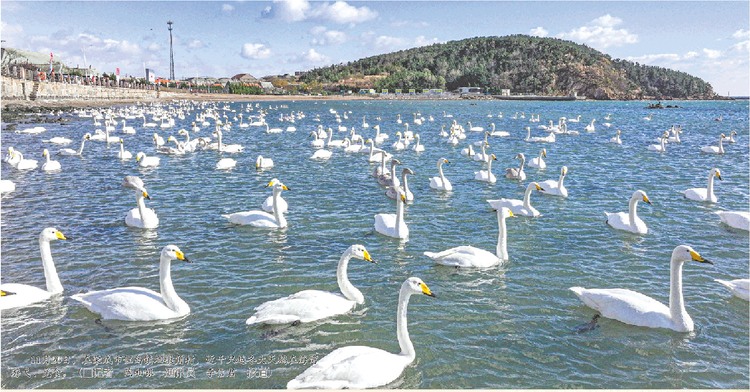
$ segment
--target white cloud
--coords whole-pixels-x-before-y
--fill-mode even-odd
[[[622,46],[628,44],[633,44],[638,42],[638,36],[625,29],[615,29],[615,26],[622,24],[622,19],[607,14],[593,20],[584,26],[576,28],[568,32],[561,33],[557,35],[558,38],[567,39],[588,44],[599,49],[604,49],[614,46]]]
[[[162,49],[161,45],[152,42],[145,48],[149,51],[152,52],[156,52],[162,50]]]
[[[330,58],[324,55],[317,52],[313,49],[311,48],[301,57],[306,61],[312,63],[328,63],[330,62]]]
[[[205,45],[202,41],[197,39],[193,39],[188,43],[188,47],[192,49],[198,49],[203,48],[206,46]]]
[[[357,7],[350,5],[344,1],[337,1],[333,3],[318,3],[312,4],[307,0],[274,0],[273,6],[265,8],[262,13],[262,17],[273,18],[277,18],[289,22],[298,22],[312,19],[329,21],[341,24],[355,24],[375,19],[378,15],[378,13],[365,6]]]
[[[539,26],[530,30],[529,35],[534,36],[541,37],[545,37],[549,34],[548,30],[544,29],[543,27]]]
[[[682,58],[679,54],[671,53],[663,53],[661,54],[652,54],[637,56],[626,57],[626,60],[646,65],[664,64],[669,62],[673,62],[681,60]],[[697,52],[689,52],[689,54],[697,55]]]
[[[226,14],[228,14],[232,13],[235,9],[235,8],[233,5],[229,4],[223,4],[221,8],[222,12]]]
[[[436,38],[433,38],[429,39],[424,36],[419,36],[415,38],[414,43],[417,46],[426,46],[441,42]]]
[[[390,26],[398,28],[405,27],[415,28],[416,27],[427,27],[430,25],[428,22],[422,21],[400,20],[394,20],[390,22]]]
[[[8,42],[8,46],[16,46],[21,43],[23,36],[23,28],[21,25],[9,24],[5,22],[0,20],[0,36],[2,36],[4,40]],[[5,3],[3,3],[3,7],[5,7]]]
[[[271,50],[262,44],[256,43],[245,43],[242,48],[241,53],[241,57],[248,59],[265,59],[271,56]]]
[[[716,50],[704,48],[703,50],[702,48],[703,53],[707,58],[712,59],[716,59],[721,57],[722,56],[722,52],[718,50]]]
[[[686,53],[683,58],[686,59],[691,59],[699,56],[699,53],[694,51],[690,51]]]
[[[317,26],[312,28],[310,32],[314,37],[311,42],[314,45],[318,45],[322,46],[329,45],[339,45],[347,41],[347,35],[343,32],[335,30],[329,30],[323,26]]]
[[[731,36],[736,39],[750,39],[750,30],[739,29]]]
[[[383,35],[379,35],[373,39],[373,44],[376,49],[395,49],[404,47],[407,43],[405,39],[401,38]]]

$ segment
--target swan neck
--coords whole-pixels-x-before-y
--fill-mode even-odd
[[[561,173],[559,178],[558,185],[558,189],[561,189],[563,187],[563,183],[565,178],[565,174],[563,173]]]
[[[86,139],[84,139],[86,138],[82,139],[82,142],[80,147],[78,151],[78,155],[81,155],[84,148],[85,143]]]
[[[445,177],[442,168],[443,161],[442,160],[438,162],[437,166],[439,174],[440,177],[443,182],[444,185],[445,181]]]
[[[637,208],[638,198],[636,197],[632,197],[629,203],[629,222],[631,227],[633,228],[637,227],[636,226]]]
[[[160,260],[160,292],[165,305],[174,312],[180,313],[187,305],[177,294],[173,286],[171,278],[171,262],[168,257],[162,256]]]
[[[286,227],[287,222],[284,216],[280,211],[279,207],[280,201],[279,202],[281,191],[282,190],[278,188],[274,188],[273,193],[272,204],[274,217],[279,227]]]
[[[408,194],[409,191],[407,179],[407,174],[405,171],[402,175],[403,189],[405,194]]]
[[[525,208],[530,209],[531,206],[530,201],[530,196],[533,190],[534,189],[530,186],[529,186],[524,194],[523,205]]]
[[[51,253],[50,244],[48,240],[39,238],[41,239],[39,240],[41,257],[44,271],[47,291],[52,294],[58,294],[63,292],[63,288],[54,264]]]
[[[396,235],[401,239],[401,227],[405,224],[403,223],[404,217],[404,204],[398,191],[397,190],[396,195],[397,206],[396,217],[395,227]]]
[[[721,139],[720,137],[719,146],[719,153],[722,154],[724,153],[723,142],[723,138],[724,140],[723,136]]]
[[[144,223],[146,207],[144,198],[145,199],[141,191],[139,190],[138,190],[136,195],[137,199],[137,205],[142,223]]]
[[[507,245],[506,221],[502,214],[501,209],[497,211],[498,218],[498,236],[496,250],[496,255],[499,259],[504,260],[508,260]]]
[[[414,361],[416,354],[408,332],[407,311],[409,300],[412,294],[407,287],[402,287],[399,294],[399,298],[397,314],[397,335],[399,344],[401,351],[400,355],[407,357],[410,363]]]
[[[337,269],[337,282],[340,290],[344,296],[349,300],[354,301],[358,304],[364,304],[364,296],[357,288],[352,285],[348,278],[347,270],[349,262],[352,256],[350,247],[340,258]]]
[[[714,193],[714,175],[713,170],[709,175],[707,189],[707,197],[709,200],[713,200],[715,198]]]
[[[682,291],[682,263],[673,259],[671,260],[670,273],[670,299],[669,306],[671,318],[676,324],[685,324],[685,321],[690,318],[685,309]]]

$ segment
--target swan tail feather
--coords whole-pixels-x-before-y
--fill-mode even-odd
[[[577,286],[575,287],[570,287],[569,289],[574,292],[577,296],[581,297],[583,295],[583,291],[586,290],[582,287],[577,287]]]

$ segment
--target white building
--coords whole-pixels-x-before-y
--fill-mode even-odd
[[[482,88],[478,87],[459,87],[458,89],[458,93],[461,94],[471,94],[475,95],[482,94]]]

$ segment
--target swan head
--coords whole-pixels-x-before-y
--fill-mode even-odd
[[[686,245],[681,245],[676,247],[673,251],[672,256],[672,261],[682,263],[691,261],[695,261],[701,263],[713,264],[714,263],[704,258],[697,252],[691,247]]]
[[[546,148],[543,148],[541,152],[541,155],[545,158],[547,157]]]
[[[536,182],[532,182],[527,186],[527,190],[534,190],[541,191],[543,190],[540,185]]]
[[[356,244],[349,247],[349,252],[352,256],[372,263],[376,263],[371,257],[369,253],[364,246],[359,244]]]
[[[163,258],[165,257],[171,260],[179,260],[187,262],[190,262],[188,258],[184,254],[177,246],[173,245],[167,245],[162,249],[161,254]]]
[[[408,168],[404,168],[402,171],[402,175],[404,175],[408,174],[413,175],[415,174],[412,169]]]
[[[633,193],[631,199],[640,200],[650,205],[652,204],[649,199],[647,195],[644,191],[640,190],[638,190]]]
[[[89,140],[91,138],[91,134],[90,133],[86,133],[84,136],[84,137],[85,140]]]
[[[509,218],[514,218],[516,217],[510,209],[506,207],[502,207],[499,209],[494,211],[497,213],[498,217],[504,220],[504,219]]]
[[[49,154],[48,149],[44,149],[43,152],[42,157],[46,157],[50,155]]]
[[[42,230],[39,237],[40,241],[46,241],[65,240],[67,239],[64,234],[55,228],[49,227]]]
[[[719,169],[718,168],[714,168],[713,170],[712,168],[712,175],[719,179],[720,180],[722,180],[721,174]]]
[[[568,171],[568,170],[567,166],[563,166],[561,169],[561,174],[562,176],[566,176]]]
[[[271,187],[275,189],[277,187],[278,187],[283,190],[288,191],[291,189],[289,188],[278,180],[278,179],[275,178],[271,180],[266,187]]]
[[[720,136],[721,139],[726,138],[725,134],[723,132]]]
[[[497,158],[495,154],[491,154],[490,159],[491,157],[491,159],[496,161],[497,159]]]
[[[437,163],[448,164],[450,163],[448,159],[444,158],[440,158]]]
[[[394,166],[399,165],[402,163],[399,160],[394,158],[393,160],[392,158],[391,165]]]
[[[431,291],[427,285],[419,278],[415,277],[409,277],[402,285],[402,290],[405,289],[412,292],[416,294],[423,294],[432,297],[436,297]]]
[[[145,153],[141,152],[139,152],[136,156],[136,162],[138,162],[143,158],[145,157]]]
[[[522,153],[518,153],[515,158],[523,161],[524,159],[525,161],[525,155]]]

